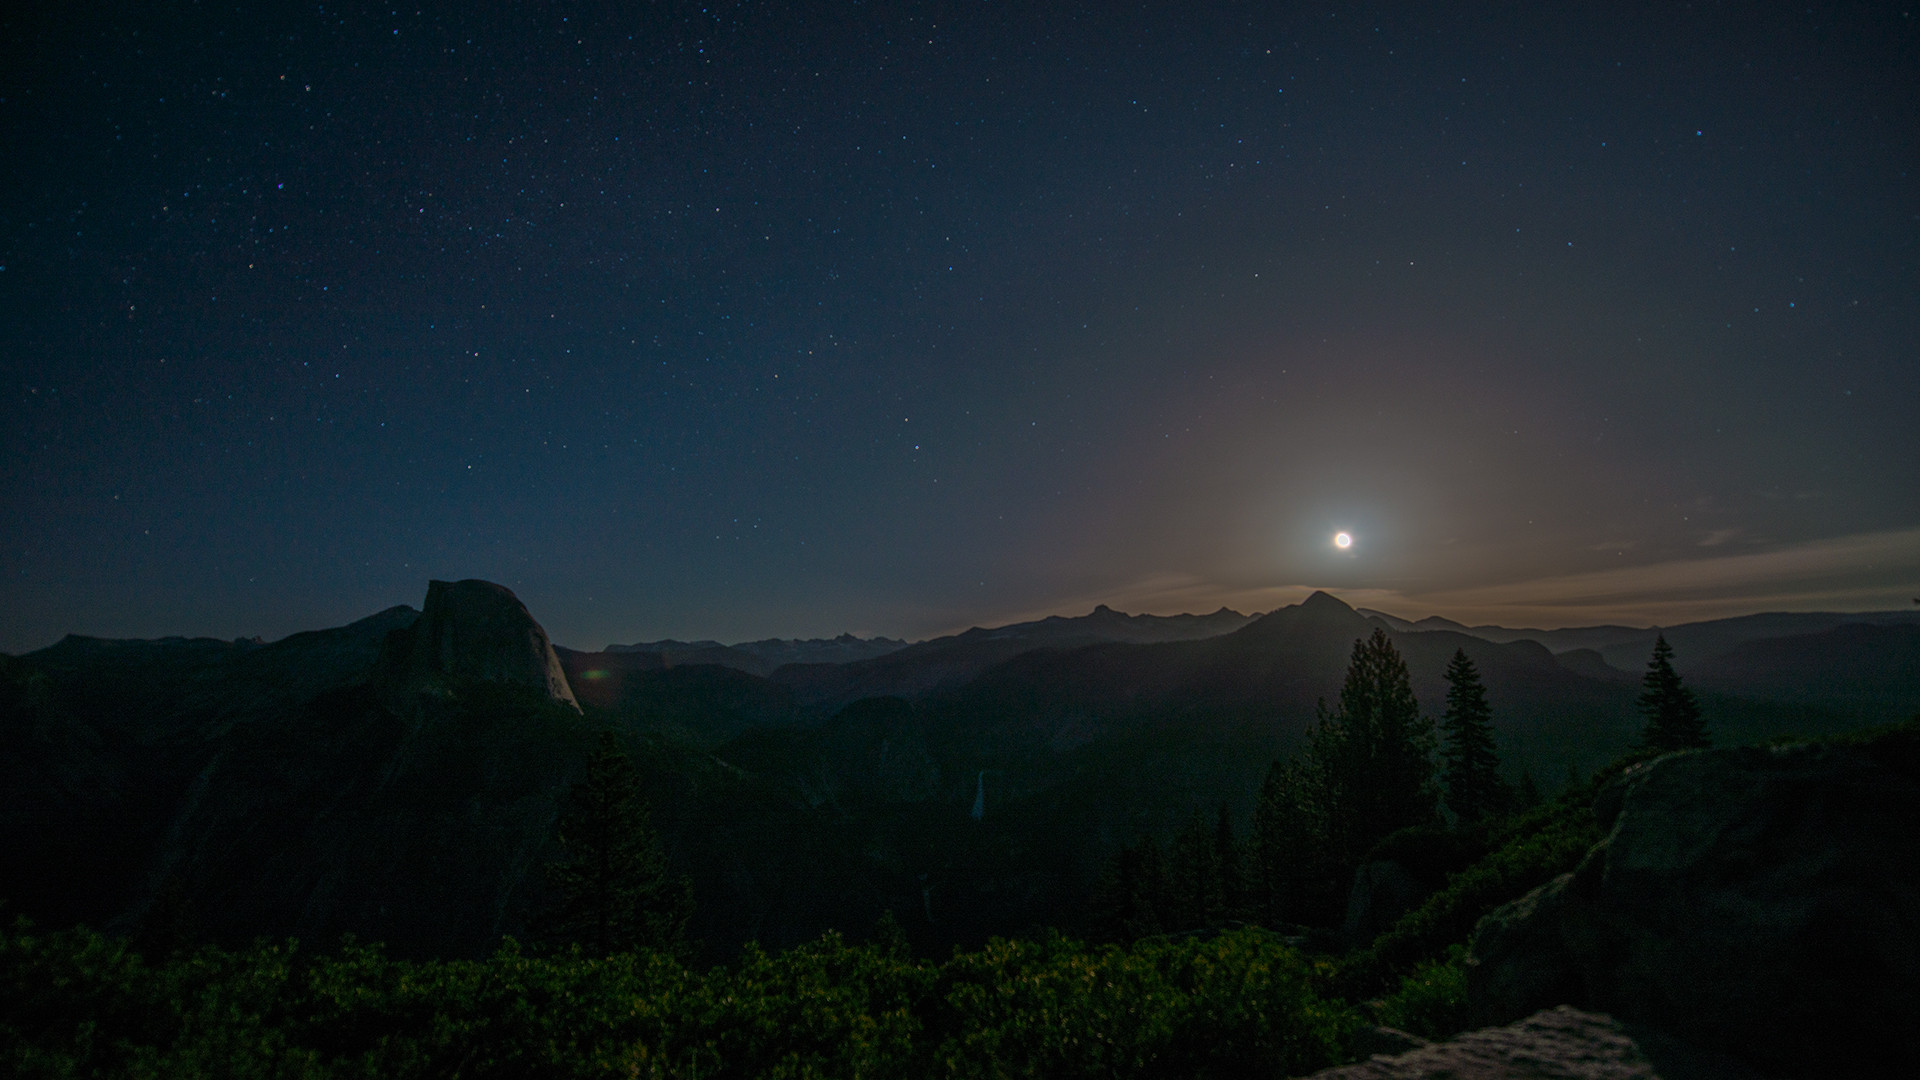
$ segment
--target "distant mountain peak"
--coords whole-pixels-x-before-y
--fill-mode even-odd
[[[454,582],[430,580],[423,611],[410,628],[395,632],[391,640],[387,682],[397,688],[450,679],[505,683],[543,690],[551,699],[580,708],[546,631],[508,587],[475,578]]]
[[[1316,590],[1298,606],[1305,611],[1323,612],[1343,612],[1351,614],[1357,614],[1351,606],[1323,590]]]

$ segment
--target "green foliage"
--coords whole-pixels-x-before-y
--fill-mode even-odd
[[[809,946],[773,953],[750,947],[735,966],[698,974],[664,952],[532,955],[510,942],[485,961],[407,961],[350,941],[329,955],[262,943],[236,953],[209,948],[151,966],[116,940],[85,929],[40,934],[23,921],[0,933],[0,1074],[21,1076],[374,1078],[461,1077],[1001,1077],[1012,1076],[1193,1077],[1304,1073],[1335,1062],[1358,1018],[1314,989],[1325,976],[1271,935],[1248,930],[1201,940],[1151,940],[1130,948],[1091,948],[1063,937],[993,943],[936,967],[884,943],[854,947],[832,933]]]
[[[1284,944],[1260,930],[1243,930],[1205,940],[1147,940],[1126,951],[1112,946],[1093,950],[1057,935],[1036,942],[995,939],[979,952],[957,955],[940,978],[947,1028],[935,1054],[935,1073],[953,1077],[1228,1077],[1301,1074],[1335,1062],[1357,1019],[1350,1010],[1317,995],[1313,970]]]
[[[1136,844],[1125,846],[1116,852],[1095,886],[1089,907],[1092,933],[1097,940],[1104,942],[1129,942],[1167,932],[1172,920],[1171,885],[1165,856],[1157,838],[1149,835]]]
[[[636,948],[681,949],[693,909],[690,883],[667,877],[664,849],[652,828],[637,772],[611,732],[605,732],[589,759],[585,777],[572,785],[562,802],[557,823],[558,840],[567,858],[548,869],[558,897],[546,921],[554,937],[581,945],[597,956]]]
[[[1593,788],[1584,785],[1532,810],[1518,813],[1495,824],[1490,835],[1493,851],[1449,878],[1446,885],[1365,947],[1348,957],[1341,966],[1341,986],[1352,996],[1371,995],[1395,977],[1412,971],[1421,963],[1438,959],[1450,945],[1467,941],[1479,919],[1495,908],[1572,869],[1601,837],[1590,808]]]
[[[1444,674],[1448,683],[1447,708],[1442,723],[1446,743],[1442,756],[1445,766],[1445,801],[1462,823],[1473,823],[1500,809],[1506,800],[1503,781],[1499,778],[1491,709],[1475,666],[1462,650],[1457,649]]]
[[[1171,853],[1171,914],[1165,928],[1170,931],[1180,931],[1221,926],[1229,918],[1237,917],[1239,906],[1239,852],[1226,811],[1223,806],[1218,824],[1210,831],[1197,812],[1175,838]]]
[[[1673,650],[1659,634],[1643,682],[1643,690],[1636,701],[1646,723],[1642,736],[1643,745],[1654,750],[1667,751],[1705,747],[1711,744],[1698,701],[1672,666]]]
[[[1097,941],[1125,943],[1160,934],[1221,928],[1244,920],[1256,906],[1247,877],[1247,853],[1234,834],[1229,811],[1223,804],[1211,830],[1197,813],[1174,838],[1170,854],[1163,855],[1157,838],[1150,836],[1115,853],[1094,888],[1090,906],[1090,930]]]
[[[1438,883],[1468,867],[1491,852],[1493,830],[1502,818],[1454,827],[1437,822],[1403,829],[1384,838],[1364,855],[1364,862],[1395,862],[1417,879]]]
[[[1263,783],[1254,821],[1254,874],[1256,898],[1263,921],[1269,926],[1316,921],[1330,916],[1340,904],[1323,817],[1307,766],[1297,761],[1273,762]]]
[[[117,1076],[147,1078],[326,1076],[312,1051],[288,1044],[289,1022],[281,992],[290,976],[294,948],[261,945],[244,957],[211,950],[176,959],[161,967],[149,966],[123,942],[83,928],[42,933],[22,918],[0,933],[0,1074],[21,1077]]]
[[[1375,1007],[1375,1018],[1381,1024],[1434,1040],[1444,1040],[1470,1027],[1466,993],[1466,967],[1467,947],[1460,942],[1450,946],[1442,959],[1424,961],[1400,980],[1396,989]]]
[[[922,1019],[916,1011],[933,983],[934,970],[872,947],[850,947],[835,933],[816,943],[772,955],[750,945],[734,974],[716,971],[709,981],[719,990],[703,1019],[713,1064],[699,1072],[717,1077],[853,1077],[902,1075],[921,1052]]]

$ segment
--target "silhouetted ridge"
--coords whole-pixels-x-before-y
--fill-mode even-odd
[[[1257,640],[1281,637],[1340,635],[1363,636],[1368,630],[1368,620],[1342,601],[1322,591],[1316,591],[1299,604],[1278,609],[1255,620],[1239,632],[1236,636]]]
[[[1311,612],[1336,612],[1358,614],[1351,607],[1325,591],[1316,590],[1298,606],[1303,610]]]

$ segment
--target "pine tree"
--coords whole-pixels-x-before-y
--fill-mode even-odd
[[[1638,700],[1639,710],[1646,721],[1642,736],[1642,744],[1651,749],[1666,751],[1706,747],[1711,743],[1698,701],[1672,666],[1673,651],[1660,634],[1657,638]]]
[[[912,951],[903,928],[890,908],[886,908],[875,922],[870,938],[870,945],[882,955],[897,962],[904,962],[911,959]]]
[[[1317,818],[1305,770],[1297,762],[1272,762],[1261,790],[1254,817],[1253,840],[1255,870],[1254,891],[1260,919],[1269,926],[1306,921],[1314,911],[1325,846],[1324,831]]]
[[[549,877],[557,897],[545,923],[550,936],[581,945],[595,956],[646,948],[676,951],[683,949],[693,906],[690,881],[668,878],[663,847],[651,824],[637,771],[612,732],[605,732],[588,760],[585,776],[572,785],[562,801],[556,831],[565,859],[549,866]]]
[[[1218,881],[1219,910],[1214,923],[1246,919],[1249,907],[1245,852],[1234,834],[1229,809],[1224,803],[1219,808],[1213,842],[1213,852]]]
[[[1168,859],[1158,837],[1150,834],[1141,840],[1134,850],[1130,877],[1129,908],[1130,912],[1129,939],[1133,940],[1166,932],[1173,928],[1172,918],[1173,910],[1171,877]]]
[[[1497,773],[1498,762],[1489,705],[1474,663],[1458,648],[1444,675],[1449,684],[1446,713],[1442,723],[1446,744],[1444,751],[1446,804],[1462,823],[1474,823],[1497,811],[1505,800],[1504,785]]]
[[[1311,736],[1309,754],[1318,798],[1322,801],[1328,841],[1336,863],[1349,872],[1376,841],[1401,828],[1431,822],[1437,809],[1432,756],[1435,742],[1432,721],[1420,713],[1405,664],[1383,630],[1376,629],[1368,640],[1356,641],[1337,709],[1329,714],[1322,704],[1319,721]]]
[[[1171,907],[1166,863],[1157,839],[1149,835],[1136,845],[1122,847],[1113,857],[1095,885],[1090,905],[1093,936],[1102,941],[1126,943],[1165,932],[1169,925],[1167,918]]]
[[[1214,923],[1220,912],[1219,875],[1212,834],[1197,811],[1187,825],[1175,836],[1170,855],[1173,911],[1168,930],[1181,931],[1204,928]]]
[[[1532,809],[1542,803],[1543,797],[1529,769],[1523,769],[1519,780],[1514,788],[1511,809],[1516,812]]]

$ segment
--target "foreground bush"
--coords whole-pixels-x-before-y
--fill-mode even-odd
[[[1445,886],[1342,964],[1341,988],[1354,998],[1372,995],[1424,962],[1438,960],[1450,945],[1467,941],[1479,919],[1493,909],[1572,869],[1601,837],[1591,811],[1591,789],[1584,786],[1549,803],[1511,818],[1496,829],[1494,851],[1451,877]]]
[[[1454,944],[1442,959],[1423,962],[1401,980],[1394,992],[1378,1003],[1374,1014],[1379,1023],[1433,1040],[1444,1040],[1466,1029],[1470,1019],[1466,990],[1466,967],[1467,945]]]
[[[1149,939],[1124,950],[1114,945],[1093,951],[1059,936],[1036,942],[995,940],[980,952],[956,956],[942,971],[943,1020],[950,1030],[937,1051],[938,1075],[961,1077],[1222,1077],[1292,1075],[1335,1062],[1356,1020],[1344,1006],[1321,999],[1312,987],[1314,971],[1296,953],[1262,930],[1243,930],[1204,941]]]
[[[268,943],[237,952],[208,948],[151,965],[120,941],[82,928],[44,934],[21,920],[0,933],[0,1074],[27,1077],[806,1077],[1221,1076],[1305,1072],[1336,1061],[1356,1018],[1314,991],[1316,971],[1277,939],[1259,931],[1097,950],[1058,936],[1039,941],[998,941],[939,965],[914,960],[893,947],[848,944],[836,935],[778,954],[749,948],[735,966],[697,974],[666,954],[530,956],[511,943],[486,961],[406,961],[353,942],[322,955]]]

